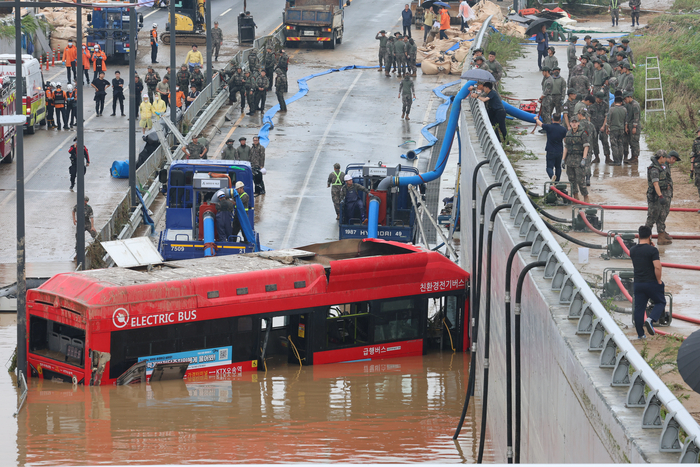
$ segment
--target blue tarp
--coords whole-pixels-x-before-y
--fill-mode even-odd
[[[111,177],[120,179],[129,178],[129,161],[114,161],[110,170]]]

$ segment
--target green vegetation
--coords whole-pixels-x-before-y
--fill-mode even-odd
[[[46,32],[54,28],[46,21],[29,15],[22,18],[22,30],[26,33],[34,35],[39,28]],[[7,39],[14,39],[15,35],[15,28],[14,24],[0,24],[0,38]]]
[[[689,156],[696,129],[700,124],[700,26],[700,14],[685,14],[681,15],[663,15],[653,19],[644,30],[644,36],[630,38],[637,65],[635,72],[635,98],[644,109],[645,98],[645,75],[646,71],[644,66],[647,56],[659,56],[666,112],[666,120],[661,113],[650,113],[644,126],[647,144],[651,151],[675,149],[684,159],[679,165],[682,170],[689,170]],[[700,0],[676,0],[675,6],[690,4],[700,6]]]
[[[700,11],[700,0],[676,0],[672,8],[670,8],[674,11]]]
[[[656,373],[660,377],[670,373],[678,373],[677,355],[682,341],[670,336],[669,337],[659,336],[654,339],[665,339],[665,347],[654,355],[650,355],[648,343],[644,342],[640,355],[646,360],[649,365]]]

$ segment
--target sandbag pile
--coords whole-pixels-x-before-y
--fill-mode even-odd
[[[64,50],[69,40],[77,41],[76,24],[76,10],[73,8],[46,8],[38,10],[54,28],[50,34],[50,45],[51,49],[58,49]],[[83,29],[87,28],[87,11],[83,11],[82,16],[82,21]],[[85,39],[85,34],[83,34],[83,42]]]
[[[472,42],[462,41],[456,50],[448,50],[460,41],[456,39],[448,39],[446,40],[434,41],[418,49],[417,58],[417,62],[420,63],[423,74],[433,75],[440,73],[461,75],[465,61],[470,57],[469,53]]]

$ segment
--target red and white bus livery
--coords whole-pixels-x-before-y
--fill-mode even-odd
[[[60,274],[27,293],[28,325],[28,359],[30,376],[89,384],[112,384],[135,365],[145,366],[148,377],[158,364],[187,362],[186,378],[231,375],[264,367],[271,356],[281,356],[291,363],[305,365],[382,359],[425,354],[431,344],[468,350],[468,273],[442,255],[408,244],[371,239],[354,239],[285,250],[169,262],[146,270],[115,268]]]

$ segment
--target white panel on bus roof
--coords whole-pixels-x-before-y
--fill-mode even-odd
[[[138,237],[129,239],[103,242],[101,244],[113,260],[114,260],[118,267],[128,268],[158,264],[162,264],[164,261],[151,240],[147,237]]]

